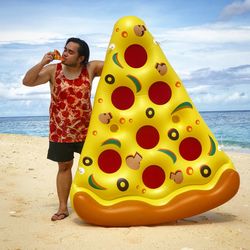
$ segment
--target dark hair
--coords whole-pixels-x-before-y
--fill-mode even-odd
[[[70,37],[72,38],[69,38],[66,42],[66,46],[69,42],[73,42],[78,44],[79,45],[78,52],[80,56],[84,56],[84,60],[83,60],[82,64],[86,66],[89,60],[90,51],[89,48],[88,44],[84,41],[78,38]]]

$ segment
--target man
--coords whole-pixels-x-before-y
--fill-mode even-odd
[[[59,207],[57,212],[51,218],[52,221],[61,220],[65,218],[69,215],[67,204],[72,180],[72,176],[71,169],[73,165],[74,152],[81,153],[82,148],[84,143],[89,123],[91,112],[91,104],[90,100],[91,90],[91,85],[94,77],[102,75],[103,61],[93,61],[89,62],[89,47],[84,41],[78,38],[69,38],[66,43],[62,56],[62,62],[57,64],[48,64],[53,61],[54,55],[52,51],[45,54],[40,63],[31,68],[26,74],[23,80],[23,84],[27,86],[35,86],[50,82],[51,97],[50,112],[50,129],[49,142],[48,159],[58,162],[58,171],[56,181],[57,190],[59,201]]]

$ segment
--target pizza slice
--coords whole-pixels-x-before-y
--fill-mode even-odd
[[[53,60],[62,60],[62,57],[59,51],[55,49],[54,48],[53,55]]]
[[[218,144],[213,134],[207,126],[188,95],[182,82],[169,63],[159,45],[153,38],[142,19],[132,16],[128,16],[120,19],[115,25],[106,56],[103,70],[96,94],[88,133],[70,193],[72,206],[80,218],[89,223],[106,226],[127,226],[160,224],[192,216],[214,208],[224,203],[230,199],[237,193],[239,186],[239,176],[231,161],[225,153],[218,149]]]

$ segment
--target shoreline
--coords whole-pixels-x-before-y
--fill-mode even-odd
[[[250,243],[250,215],[249,211],[250,199],[249,181],[250,177],[250,155],[246,153],[225,151],[233,162],[241,178],[240,190],[231,200],[221,206],[202,214],[165,225],[116,228],[114,227],[108,228],[89,225],[80,219],[70,207],[70,217],[62,221],[53,222],[49,219],[57,209],[57,199],[55,181],[57,170],[57,164],[46,159],[48,144],[48,137],[7,134],[0,134],[0,191],[2,199],[0,203],[2,214],[0,228],[1,249],[101,249],[156,249],[186,250],[207,249],[249,249]],[[75,160],[72,172],[74,177],[80,155],[75,155]]]

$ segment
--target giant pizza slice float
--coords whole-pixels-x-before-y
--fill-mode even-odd
[[[130,16],[119,19],[115,25],[108,49],[102,74],[97,90],[88,133],[71,190],[71,203],[79,217],[89,223],[106,226],[125,226],[159,224],[195,215],[217,207],[230,199],[237,193],[239,186],[239,176],[227,155],[222,151],[218,149],[218,144],[214,136],[200,115],[186,91],[183,84],[167,60],[158,43],[153,38],[142,20],[136,17]]]

